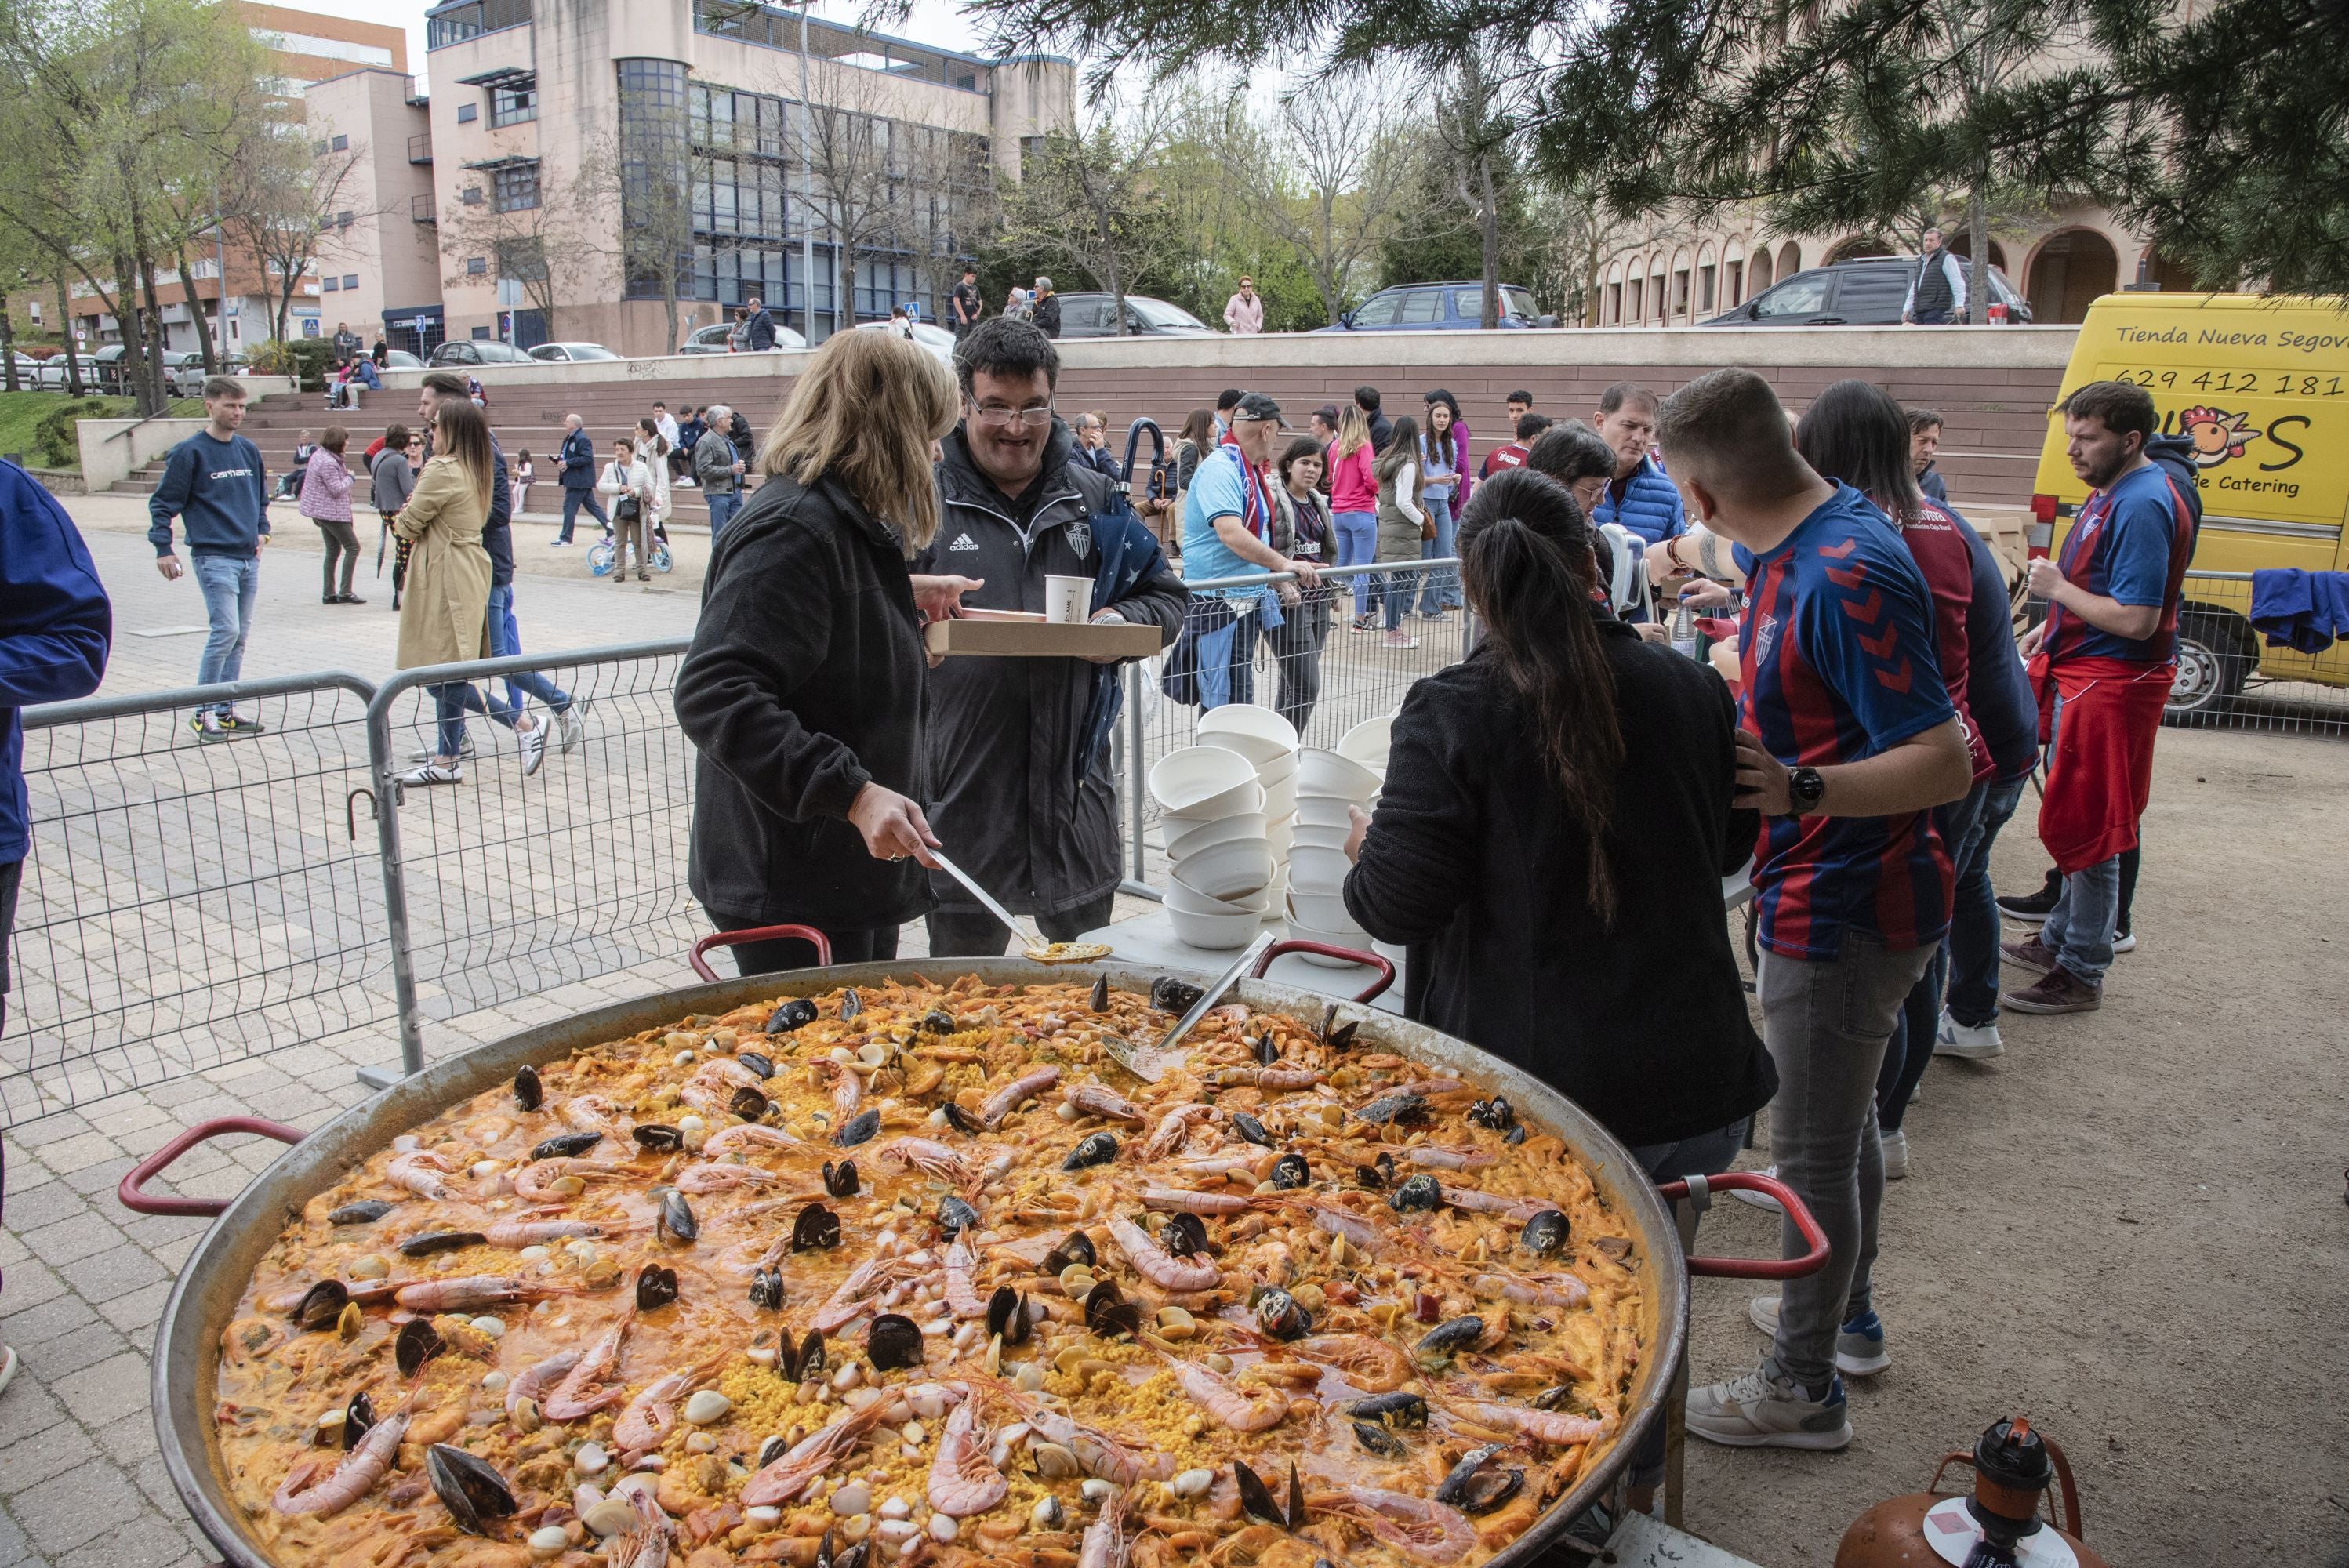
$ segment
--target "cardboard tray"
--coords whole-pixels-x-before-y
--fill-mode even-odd
[[[1143,658],[1157,655],[1162,649],[1162,633],[1155,624],[1071,624],[991,618],[958,618],[931,623],[925,630],[926,647],[934,655]]]

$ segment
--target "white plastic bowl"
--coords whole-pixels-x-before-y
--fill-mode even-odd
[[[1350,928],[1355,924],[1348,912],[1341,893],[1315,892],[1297,888],[1289,891],[1287,897],[1288,919],[1317,929]]]
[[[1237,902],[1256,895],[1272,883],[1276,863],[1268,845],[1261,839],[1251,841],[1238,841],[1217,845],[1174,863],[1170,874],[1195,891],[1216,898]]]
[[[1251,761],[1222,747],[1193,746],[1171,752],[1152,768],[1148,781],[1152,795],[1164,811],[1187,811],[1230,791],[1243,783],[1255,784],[1255,767]]]
[[[1296,753],[1288,753],[1271,761],[1259,764],[1257,769],[1258,781],[1269,791],[1294,789],[1298,768]]]
[[[1166,906],[1171,910],[1203,915],[1252,914],[1260,917],[1277,906],[1268,887],[1241,898],[1225,899],[1204,893],[1176,876],[1170,878],[1164,895]]]
[[[1318,942],[1369,953],[1371,944],[1368,934],[1358,929],[1337,932],[1326,932],[1299,924],[1292,918],[1286,922],[1288,935],[1296,939]],[[1335,969],[1351,966],[1350,962],[1309,953],[1295,954],[1307,963],[1322,967]]]
[[[1351,867],[1342,850],[1315,846],[1298,846],[1292,848],[1288,859],[1291,885],[1299,890],[1319,893],[1333,892],[1342,884]]]
[[[1176,861],[1223,843],[1267,839],[1269,826],[1263,812],[1237,814],[1187,825],[1183,818],[1167,820],[1165,851],[1170,861]]]
[[[1301,752],[1298,779],[1300,795],[1317,795],[1362,802],[1377,792],[1382,782],[1382,774],[1335,752],[1309,748]]]
[[[1208,950],[1234,950],[1245,946],[1263,929],[1263,921],[1257,912],[1234,914],[1200,914],[1169,905],[1168,917],[1177,938],[1189,945]]]
[[[1351,829],[1350,807],[1355,803],[1345,799],[1312,794],[1301,794],[1297,798],[1296,820],[1299,828],[1313,826],[1329,828]]]
[[[1180,809],[1162,807],[1162,818],[1185,825],[1174,830],[1187,830],[1188,826],[1238,815],[1263,814],[1266,803],[1265,791],[1251,775],[1232,787]]]
[[[1291,854],[1299,849],[1310,848],[1341,851],[1350,833],[1350,829],[1309,825],[1300,822],[1290,830],[1289,846]]]
[[[1227,705],[1206,712],[1199,720],[1195,733],[1199,743],[1223,746],[1248,757],[1252,761],[1262,765],[1295,752],[1299,739],[1293,725],[1275,710],[1259,705]]]
[[[1340,741],[1336,748],[1339,755],[1373,770],[1383,772],[1388,760],[1392,714],[1364,721],[1352,727]]]

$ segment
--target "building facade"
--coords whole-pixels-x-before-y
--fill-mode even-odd
[[[1021,140],[1073,122],[1074,68],[1061,58],[992,59],[816,21],[747,0],[450,0],[427,14],[431,94],[422,102],[358,71],[310,89],[312,139],[367,140],[371,222],[336,231],[338,281],[359,279],[349,317],[363,334],[386,327],[395,346],[425,351],[445,337],[596,341],[629,356],[671,352],[685,334],[730,318],[751,297],[812,339],[908,303],[935,320],[959,259],[973,249],[997,170],[1014,175]],[[429,289],[413,260],[429,241],[437,272]],[[321,296],[328,318],[343,314],[342,302]]]

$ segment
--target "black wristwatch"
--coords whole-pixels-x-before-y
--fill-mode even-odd
[[[1815,813],[1824,795],[1824,779],[1816,769],[1806,766],[1793,769],[1789,776],[1788,786],[1790,803],[1789,814],[1798,818]]]

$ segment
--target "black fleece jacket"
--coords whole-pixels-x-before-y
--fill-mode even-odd
[[[1609,850],[1619,904],[1612,926],[1602,925],[1587,896],[1589,841],[1558,799],[1524,705],[1505,685],[1489,645],[1412,687],[1393,725],[1389,771],[1376,814],[1344,891],[1349,910],[1375,938],[1411,944],[1407,1014],[1526,1068],[1579,1103],[1629,1146],[1661,1143],[1721,1129],[1768,1102],[1776,1075],[1751,1024],[1723,915],[1720,879],[1744,864],[1759,826],[1754,812],[1733,809],[1734,708],[1726,686],[1710,668],[1640,640],[1633,627],[1600,620],[1627,754],[1612,790]]]

